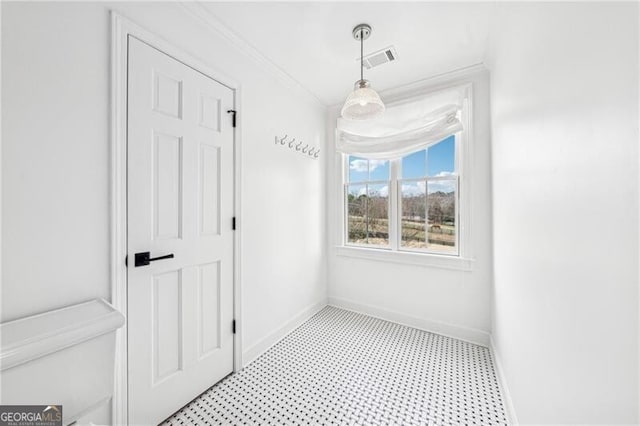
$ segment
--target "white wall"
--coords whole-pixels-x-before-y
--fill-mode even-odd
[[[341,244],[340,225],[342,214],[337,202],[341,196],[340,167],[340,156],[334,151],[335,141],[331,137],[329,147],[335,160],[328,171],[328,177],[331,183],[328,188],[328,215],[330,219],[329,252],[329,299],[331,303],[403,323],[484,344],[489,341],[492,263],[491,226],[490,159],[488,79],[485,72],[480,71],[472,74],[455,73],[384,93],[382,97],[427,90],[431,87],[468,82],[473,83],[473,134],[471,150],[469,175],[471,204],[470,224],[471,256],[473,260],[470,271],[465,271],[380,261],[341,256],[334,248]],[[327,134],[333,135],[339,110],[335,107],[329,115]]]
[[[2,208],[2,322],[97,297],[110,298],[109,256],[110,42],[110,13],[111,8],[242,84],[242,214],[239,225],[242,232],[242,263],[243,345],[249,349],[300,312],[326,299],[324,252],[324,160],[312,160],[274,144],[274,136],[288,134],[322,148],[327,110],[302,90],[276,76],[175,3],[6,3],[2,3]]]
[[[518,420],[523,424],[636,423],[638,419],[638,80],[638,4],[568,3],[499,4],[490,53],[492,118],[495,281],[493,335]]]

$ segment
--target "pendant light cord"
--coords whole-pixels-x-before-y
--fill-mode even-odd
[[[363,47],[364,33],[363,35],[364,30],[362,27],[360,30],[360,34],[361,40],[360,38],[361,44],[361,82],[363,79]]]

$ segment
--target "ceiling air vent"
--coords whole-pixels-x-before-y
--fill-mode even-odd
[[[386,48],[364,56],[364,66],[369,69],[376,67],[385,63],[397,60],[397,53],[393,45]],[[359,58],[356,60],[359,61]]]

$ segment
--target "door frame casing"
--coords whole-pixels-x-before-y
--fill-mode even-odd
[[[222,72],[215,70],[183,50],[175,47],[169,42],[136,24],[111,10],[111,97],[110,202],[111,226],[110,233],[111,241],[110,260],[111,304],[127,318],[127,268],[125,262],[127,254],[127,93],[128,53],[128,37],[132,36],[163,52],[171,57],[220,83],[233,91],[235,110],[241,112],[241,86]],[[234,232],[233,265],[233,317],[236,322],[236,331],[233,342],[233,372],[239,371],[242,367],[241,278],[240,274],[241,212],[241,148],[242,120],[238,116],[234,133],[234,217],[236,217],[236,228]],[[128,425],[128,402],[127,321],[124,326],[118,330],[116,337],[114,392],[112,400],[112,423],[116,425]]]

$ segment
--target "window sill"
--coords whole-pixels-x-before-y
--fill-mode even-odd
[[[335,246],[335,252],[337,256],[350,257],[376,261],[381,261],[446,269],[465,271],[472,271],[473,259],[451,256],[423,253],[392,251],[384,249],[379,249],[345,246]]]

